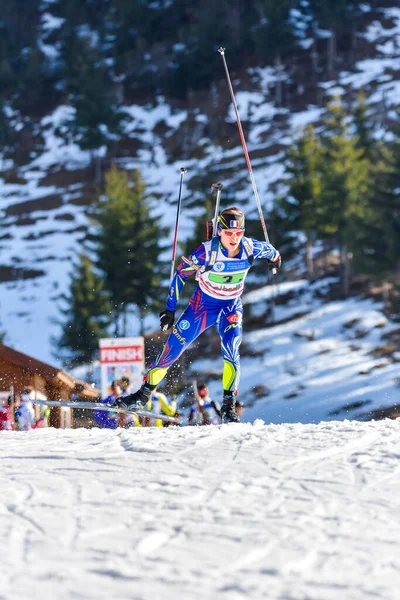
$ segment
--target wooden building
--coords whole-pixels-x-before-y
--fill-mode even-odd
[[[78,399],[96,401],[100,394],[100,390],[71,376],[66,372],[49,365],[0,343],[0,392],[8,391],[13,389],[15,395],[21,394],[25,388],[33,389],[33,397],[37,399],[58,400],[65,400]],[[64,427],[73,426],[72,410],[62,407],[52,407],[48,425],[55,427]]]

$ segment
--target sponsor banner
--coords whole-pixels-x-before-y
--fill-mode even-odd
[[[135,337],[131,338],[106,338],[100,340],[100,358],[102,399],[111,394],[111,383],[115,380],[120,380],[127,377],[129,381],[128,392],[136,391],[141,385],[144,372],[144,337]]]
[[[229,272],[236,271],[248,270],[250,268],[250,264],[248,260],[246,258],[245,260],[241,259],[241,260],[230,261],[226,261],[224,264],[224,270]]]

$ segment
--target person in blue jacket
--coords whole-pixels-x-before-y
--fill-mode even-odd
[[[187,258],[183,257],[183,262],[178,266],[169,288],[166,309],[160,313],[160,330],[172,330],[163,348],[150,365],[140,389],[127,397],[118,399],[118,405],[124,407],[141,407],[147,403],[153,390],[165,376],[168,369],[200,334],[211,326],[217,326],[221,339],[221,347],[224,367],[222,376],[223,396],[221,411],[223,422],[236,422],[240,420],[235,409],[235,398],[237,394],[240,375],[240,358],[239,349],[242,338],[242,321],[243,311],[241,298],[247,273],[253,264],[265,258],[270,269],[281,267],[281,258],[279,252],[269,243],[245,237],[245,218],[243,212],[235,206],[223,211],[218,218],[217,235],[211,240],[203,243]],[[195,275],[198,285],[191,298],[187,307],[175,323],[175,312],[181,292],[188,278]]]
[[[95,424],[102,428],[117,429],[119,422],[118,413],[110,411],[96,410],[94,413],[94,420]],[[118,381],[113,381],[111,384],[111,394],[101,401],[103,404],[110,405],[114,405],[117,399],[121,393],[121,389],[118,384]]]

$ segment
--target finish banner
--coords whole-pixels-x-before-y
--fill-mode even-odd
[[[108,338],[100,339],[101,390],[103,399],[111,394],[111,383],[116,380],[120,381],[123,377],[129,380],[128,392],[136,391],[141,385],[144,372],[144,337],[133,337],[131,338]]]

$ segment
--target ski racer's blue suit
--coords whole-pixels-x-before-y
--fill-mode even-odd
[[[242,339],[242,321],[243,311],[241,299],[245,277],[252,264],[249,255],[256,261],[263,259],[273,262],[280,260],[280,253],[269,243],[243,237],[240,243],[240,252],[233,258],[228,257],[228,252],[220,241],[215,261],[211,269],[207,269],[213,248],[212,242],[204,242],[186,259],[178,267],[172,280],[169,290],[166,310],[175,311],[183,287],[190,276],[195,275],[199,283],[193,294],[187,307],[174,326],[163,348],[151,364],[144,379],[151,385],[157,385],[164,377],[168,369],[200,334],[211,326],[216,325],[221,339],[221,349],[224,363],[222,381],[224,390],[237,392],[240,375],[240,356],[239,349]]]

